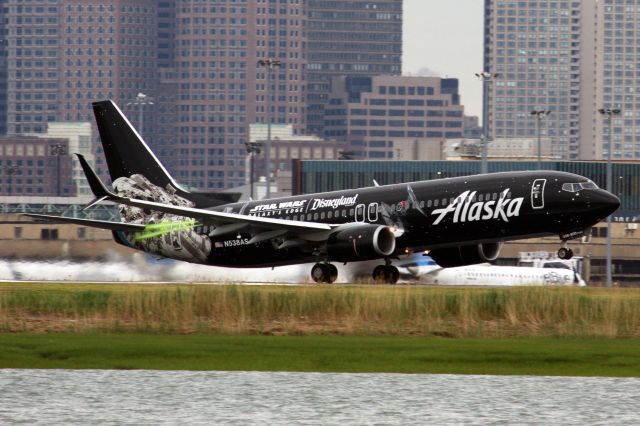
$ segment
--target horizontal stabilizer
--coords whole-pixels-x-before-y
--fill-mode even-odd
[[[143,231],[146,225],[120,222],[103,221],[101,220],[85,219],[38,214],[27,213],[26,216],[44,220],[50,222],[62,222],[91,227],[118,231],[137,232]]]
[[[81,164],[84,173],[86,177],[92,191],[96,198],[106,198],[110,196],[114,196],[106,187],[100,179],[84,157],[84,156],[80,154],[76,154]]]

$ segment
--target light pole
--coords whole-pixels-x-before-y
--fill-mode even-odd
[[[143,127],[144,105],[154,105],[153,98],[152,98],[141,92],[139,92],[136,96],[135,100],[131,102],[127,103],[127,105],[136,105],[139,107],[138,116],[138,132],[142,138],[143,131]]]
[[[8,176],[8,196],[12,196],[12,176],[19,173],[19,168],[15,165],[7,165],[3,167],[3,168]]]
[[[538,170],[542,170],[541,161],[541,121],[543,117],[547,117],[551,112],[550,110],[532,110],[531,115],[537,117],[537,166]]]
[[[251,190],[250,196],[253,201],[254,197],[254,160],[255,154],[261,154],[262,143],[258,142],[250,142],[246,143],[245,142],[247,153],[251,154],[250,155],[250,192]]]
[[[61,189],[60,166],[60,157],[66,154],[66,145],[60,144],[55,144],[50,146],[50,155],[54,156],[56,157],[57,179],[56,186],[57,184],[57,196],[61,196]]]
[[[266,199],[270,198],[271,193],[270,188],[271,174],[270,176],[271,168],[271,92],[271,72],[273,68],[281,66],[281,61],[272,59],[262,59],[258,61],[259,65],[266,68],[267,74],[267,100],[266,104],[267,110],[267,138],[265,146],[266,176]]]
[[[487,154],[487,146],[489,138],[488,135],[488,83],[499,77],[499,73],[492,73],[485,71],[479,73],[475,73],[475,75],[483,84],[483,128],[481,138],[481,167],[480,172],[483,174],[488,173]]]
[[[602,108],[597,111],[608,121],[608,133],[609,145],[607,155],[606,180],[606,190],[611,193],[612,191],[612,153],[613,149],[612,130],[612,119],[614,115],[620,114],[621,110],[617,108]],[[612,287],[612,259],[611,236],[611,214],[607,218],[607,248],[606,273],[607,287]]]

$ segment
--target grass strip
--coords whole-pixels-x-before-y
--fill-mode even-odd
[[[0,334],[0,368],[116,369],[263,371],[431,373],[468,374],[639,377],[640,373],[640,341],[636,339],[568,339],[546,338],[484,339],[459,339],[408,337],[319,336],[236,336],[202,335],[100,334],[6,334]]]
[[[0,288],[0,332],[157,333],[177,334],[276,335],[433,336],[480,338],[530,337],[599,338],[640,338],[640,289],[603,289],[544,287],[508,288],[428,288],[408,286],[299,286],[203,285],[77,284],[1,283]]]

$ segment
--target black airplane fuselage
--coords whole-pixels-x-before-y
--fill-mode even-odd
[[[396,244],[394,255],[412,252],[491,243],[542,236],[557,235],[563,240],[575,238],[588,228],[603,219],[617,207],[617,198],[598,188],[584,177],[563,172],[542,171],[538,172],[511,172],[405,183],[229,204],[210,209],[216,211],[269,218],[332,224],[362,223],[388,226],[394,231]],[[211,252],[205,263],[218,266],[251,267],[274,266],[318,261],[322,250],[305,247],[278,248],[279,240],[277,236],[254,244],[250,242],[254,234],[241,230],[236,233],[211,237]],[[195,230],[199,235],[209,235],[213,228],[199,225]],[[571,185],[588,182],[594,187],[573,191]]]

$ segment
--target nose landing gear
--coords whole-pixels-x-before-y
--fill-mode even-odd
[[[557,253],[558,258],[565,260],[570,260],[573,256],[573,251],[569,248],[567,247],[566,243],[567,242],[563,243],[563,247],[560,248]]]
[[[315,283],[325,283],[329,284],[333,283],[337,279],[338,271],[336,266],[328,263],[316,263],[312,268],[311,272],[311,276]]]

